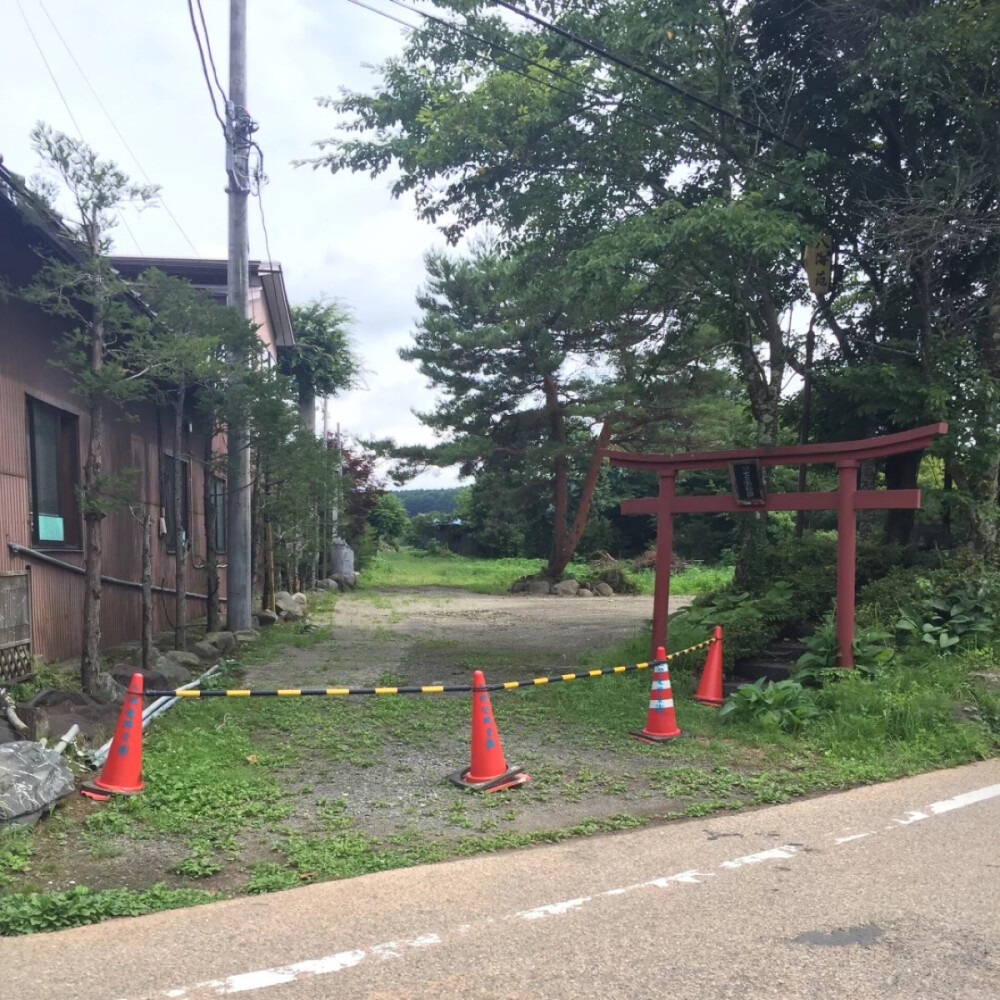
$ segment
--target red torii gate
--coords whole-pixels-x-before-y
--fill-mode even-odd
[[[838,538],[836,628],[841,666],[852,667],[855,612],[856,513],[860,509],[901,509],[921,507],[920,489],[882,490],[857,490],[857,471],[860,461],[924,449],[937,437],[947,432],[947,423],[937,423],[885,436],[845,442],[811,444],[781,447],[664,455],[604,450],[612,465],[655,472],[660,476],[658,497],[622,501],[620,510],[625,515],[657,515],[656,567],[652,637],[652,648],[666,644],[674,514],[718,512],[836,510],[838,514]],[[759,466],[835,464],[840,478],[837,491],[793,492],[764,495]],[[730,465],[734,487],[733,495],[677,496],[674,491],[677,471],[718,467]]]

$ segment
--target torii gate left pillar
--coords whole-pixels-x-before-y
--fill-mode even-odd
[[[659,474],[658,497],[622,501],[622,514],[657,515],[656,577],[653,606],[652,650],[666,645],[674,514],[719,512],[745,513],[749,510],[836,510],[838,515],[838,541],[836,627],[841,667],[853,667],[856,547],[856,514],[859,509],[892,509],[919,508],[921,501],[919,490],[857,490],[859,461],[922,449],[947,431],[947,424],[940,423],[881,437],[835,443],[719,452],[660,455],[605,451],[613,465],[655,471]],[[676,496],[676,473],[684,469],[717,467],[751,461],[764,465],[834,464],[838,472],[838,490],[772,494],[750,508],[738,502],[734,495]]]

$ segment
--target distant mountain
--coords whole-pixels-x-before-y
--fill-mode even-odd
[[[456,509],[457,496],[461,488],[456,487],[447,489],[414,489],[393,491],[403,504],[409,517],[418,514],[436,512],[446,514],[451,513]]]

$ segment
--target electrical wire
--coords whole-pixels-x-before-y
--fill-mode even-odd
[[[66,97],[46,57],[43,49],[19,0],[17,0],[19,10],[35,45],[49,75],[76,130],[81,142],[86,142],[83,132],[73,113]],[[140,255],[144,255],[144,251],[123,214],[119,213],[117,217],[124,226]]]
[[[224,103],[227,104],[229,100],[225,90],[221,85],[215,63],[205,16],[202,5],[201,0],[196,0],[204,37],[205,46],[211,68],[214,81]]]
[[[262,187],[269,181],[264,171],[264,155],[262,149],[256,141],[251,141],[252,147],[256,150],[258,159],[253,174],[254,187],[253,192],[258,201],[259,211],[265,246],[265,250],[269,268],[273,270],[273,263],[269,243],[269,238],[262,197]]]
[[[20,0],[17,0],[18,8],[54,86],[60,97],[67,113],[82,140],[83,132],[72,111],[68,102],[48,61],[37,37],[27,17]]]
[[[688,90],[651,71],[646,69],[603,47],[587,40],[506,0],[491,0],[496,4],[594,53],[604,59],[623,67],[676,94],[684,99],[707,108],[760,134],[770,138],[800,153],[806,153],[806,149],[767,127],[752,121]]]
[[[193,0],[187,0],[187,4],[192,28],[198,49],[201,66],[208,91],[214,114],[224,133],[228,140],[228,132],[225,120],[220,116],[209,74],[201,38],[195,16]]]
[[[616,100],[615,95],[587,85],[556,69],[531,59],[500,43],[483,37],[456,23],[421,10],[399,0],[389,0],[395,5],[412,12],[425,19],[436,23],[487,47],[505,53],[527,66],[538,69],[558,79],[566,81],[577,89],[571,92],[548,81],[509,67],[501,66],[499,62],[483,53],[478,53],[505,72],[509,72],[576,100],[581,94],[609,101]],[[421,30],[419,26],[359,0],[346,0],[351,3],[414,31]],[[632,113],[623,113],[622,117],[636,124],[655,129],[660,129],[664,123],[649,116],[638,118]],[[697,130],[697,124],[691,119],[685,120]]]
[[[151,179],[96,91],[84,70],[44,4],[44,0],[39,0],[39,5],[99,106],[125,148],[132,158],[140,172],[149,184],[153,183]],[[200,256],[195,245],[169,207],[161,195],[159,202],[175,226],[196,255]]]

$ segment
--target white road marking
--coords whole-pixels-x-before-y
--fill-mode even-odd
[[[456,937],[469,931],[471,925],[463,924],[441,934],[427,934],[408,940],[386,942],[363,949],[344,951],[317,959],[230,976],[223,980],[208,980],[183,989],[173,989],[149,995],[144,1000],[210,1000],[215,997],[260,990],[294,981],[304,976],[327,975],[355,967],[367,960],[400,958],[411,950],[444,944],[446,936]],[[718,867],[724,871],[704,872],[693,869],[627,886],[608,889],[597,894],[543,905],[503,916],[500,920],[520,919],[529,920],[545,919],[578,910],[602,897],[617,896],[648,888],[669,888],[674,884],[701,885],[703,879],[773,860],[785,860],[799,856],[799,846],[786,844],[780,846],[721,862]],[[920,821],[1000,796],[1000,783],[930,804],[925,812],[911,809],[903,819],[895,819],[884,829],[898,830]],[[835,838],[837,845],[877,834],[872,831]],[[492,917],[483,923],[494,923]]]
[[[893,819],[892,823],[902,827],[929,818],[928,814],[916,810],[907,812],[905,819]],[[891,825],[886,828],[891,829]]]
[[[534,920],[555,915],[560,915],[574,909],[578,909],[591,900],[592,897],[587,896],[545,905],[532,909],[515,913],[512,917],[528,920]]]
[[[929,807],[931,814],[938,815],[959,808],[992,798],[1000,796],[1000,783],[970,792],[961,794],[950,799],[932,803]]]
[[[769,860],[792,858],[797,848],[793,845],[782,845],[782,846],[731,860],[722,862],[720,867],[731,869],[759,863]]]

